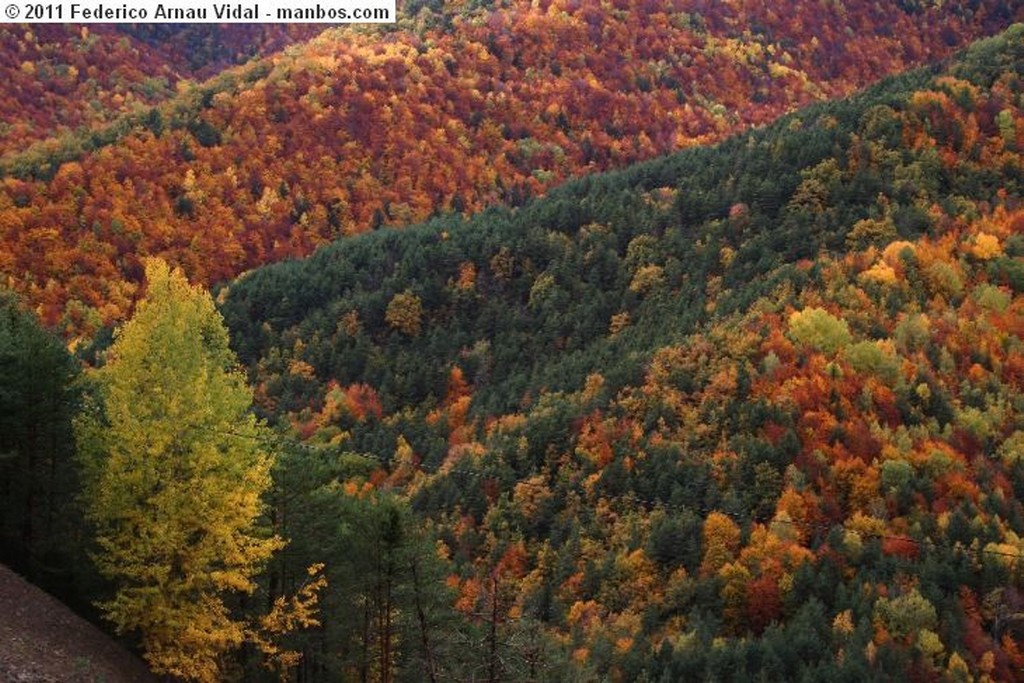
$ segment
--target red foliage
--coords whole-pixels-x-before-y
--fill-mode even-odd
[[[346,408],[357,421],[362,421],[371,416],[376,419],[380,419],[382,415],[382,407],[376,390],[370,386],[362,383],[349,385],[344,391]]]
[[[974,658],[979,659],[986,652],[992,649],[993,644],[991,639],[984,629],[980,608],[977,598],[967,586],[960,586],[960,601],[965,615],[963,643]]]
[[[748,626],[752,632],[759,635],[772,623],[780,619],[783,605],[780,590],[775,577],[768,575],[763,575],[749,582],[747,589],[747,597],[746,614]]]
[[[882,445],[871,433],[869,426],[861,419],[849,419],[843,423],[843,443],[851,455],[869,463],[880,455]]]
[[[882,540],[882,552],[887,555],[899,557],[909,560],[916,560],[920,552],[919,544],[909,537],[901,536],[885,536]]]
[[[603,420],[600,411],[596,410],[584,418],[580,427],[578,442],[579,449],[588,456],[599,469],[604,467],[613,460],[613,452],[611,444],[616,436],[610,431],[608,422]]]
[[[524,544],[520,541],[510,545],[506,550],[498,562],[494,570],[495,576],[519,579],[525,575],[527,570],[528,556]]]

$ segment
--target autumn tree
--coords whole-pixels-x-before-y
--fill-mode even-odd
[[[704,553],[701,569],[702,574],[709,575],[717,572],[734,559],[740,543],[740,529],[734,521],[723,513],[713,511],[706,518],[703,529]]]
[[[386,309],[385,319],[390,326],[409,336],[415,336],[420,333],[422,322],[422,304],[420,298],[408,291],[394,295]]]
[[[88,515],[96,527],[99,570],[117,584],[116,595],[99,606],[119,632],[139,632],[147,661],[156,672],[196,681],[221,680],[223,655],[238,647],[245,638],[245,624],[233,616],[224,598],[233,593],[252,593],[255,575],[283,541],[261,532],[256,523],[262,509],[261,496],[270,483],[271,457],[263,451],[259,425],[249,411],[252,395],[229,347],[227,332],[208,292],[189,285],[181,273],[156,259],[146,265],[148,288],[132,319],[119,330],[105,366],[93,373],[94,398],[75,425],[85,472]]]
[[[850,342],[851,336],[848,324],[844,321],[819,308],[809,308],[801,311],[792,313],[789,319],[789,325],[790,333],[794,340],[798,342],[830,354],[845,346]]]

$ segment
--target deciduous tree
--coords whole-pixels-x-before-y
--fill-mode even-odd
[[[261,495],[269,485],[271,458],[263,449],[259,426],[249,411],[252,395],[229,347],[227,333],[208,293],[187,283],[182,274],[156,259],[147,265],[147,292],[131,320],[118,331],[106,365],[94,373],[94,402],[76,423],[83,463],[87,472],[86,491],[89,515],[97,530],[99,569],[118,586],[114,597],[99,606],[120,632],[139,632],[146,659],[156,672],[196,681],[216,681],[222,677],[222,656],[241,645],[245,637],[245,623],[233,616],[225,599],[231,593],[252,593],[255,576],[272,553],[283,545],[281,539],[260,532]]]

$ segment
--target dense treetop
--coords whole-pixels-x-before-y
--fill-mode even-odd
[[[190,87],[192,81],[205,79],[222,69],[252,57],[269,54],[298,39],[308,39],[324,28],[308,25],[219,25],[213,24],[91,25],[51,24],[0,26],[0,73],[5,84],[3,107],[0,111],[0,155],[16,155],[30,145],[56,136],[48,145],[49,152],[68,153],[67,140],[93,135],[109,127],[123,135],[122,118],[147,112],[149,108]]]

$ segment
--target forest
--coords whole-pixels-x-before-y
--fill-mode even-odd
[[[849,94],[884,76],[947,57],[956,49],[1024,19],[1024,6],[1003,0],[881,3],[793,0],[784,12],[762,2],[547,0],[527,2],[412,2],[403,5],[401,23],[385,29],[338,28],[313,37],[223,31],[109,31],[101,27],[0,27],[0,70],[6,80],[0,114],[0,267],[6,286],[22,295],[46,326],[86,343],[103,328],[127,319],[140,292],[146,257],[156,256],[179,266],[193,282],[214,286],[262,264],[303,256],[338,238],[451,213],[474,214],[489,206],[522,203],[568,179],[716,141],[810,103]],[[252,51],[257,58],[217,71]],[[296,41],[280,53],[270,48]]]
[[[157,672],[184,680],[403,681],[1008,681],[1024,679],[1024,203],[1024,25],[1019,24],[941,63],[894,76],[849,97],[817,103],[745,132],[609,172],[594,173],[480,212],[449,211],[413,226],[387,226],[322,245],[309,257],[266,265],[214,286],[167,252],[139,250],[127,306],[87,335],[42,315],[32,291],[4,295],[0,312],[0,558],[80,610],[108,620]],[[50,178],[5,179],[32,204],[59,195],[39,189],[83,170],[70,161]],[[149,133],[136,139],[136,152],[161,139]]]

